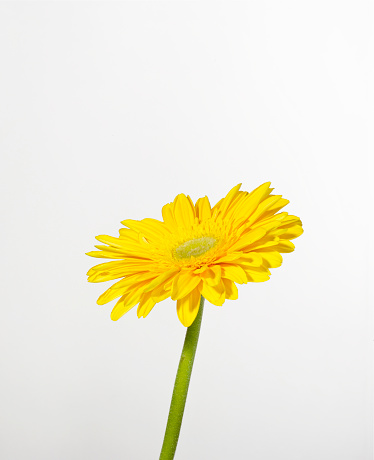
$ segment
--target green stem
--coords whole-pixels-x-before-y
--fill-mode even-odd
[[[183,348],[175,381],[166,429],[162,448],[159,460],[173,460],[178,442],[187,395],[193,365],[199,336],[203,312],[204,301],[205,299],[201,296],[199,311],[193,323],[187,330]]]

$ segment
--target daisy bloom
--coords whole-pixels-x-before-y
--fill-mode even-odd
[[[88,252],[90,256],[114,260],[92,267],[88,273],[88,282],[119,280],[100,296],[97,303],[102,305],[118,298],[111,314],[112,320],[117,320],[138,304],[137,317],[146,317],[157,303],[169,297],[176,301],[178,317],[184,326],[189,327],[198,315],[201,296],[217,307],[223,305],[226,299],[238,299],[237,284],[267,281],[270,276],[270,269],[282,265],[282,254],[294,251],[294,244],[290,241],[303,233],[302,224],[299,218],[280,210],[290,202],[279,195],[273,195],[268,181],[251,192],[240,191],[240,184],[231,189],[228,194],[212,207],[207,196],[198,199],[195,204],[188,195],[180,194],[173,201],[162,208],[162,221],[149,218],[141,220],[124,220],[118,237],[100,235],[95,238],[102,244],[97,246],[98,251]]]

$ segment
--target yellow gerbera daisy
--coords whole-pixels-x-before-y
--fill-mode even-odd
[[[293,252],[294,246],[290,240],[302,234],[302,224],[299,218],[279,211],[290,202],[279,195],[271,195],[270,181],[249,192],[239,191],[241,184],[235,187],[212,208],[206,196],[197,200],[195,206],[189,196],[179,194],[172,203],[166,204],[162,210],[163,221],[147,218],[140,221],[126,220],[121,223],[128,228],[120,228],[118,238],[100,234],[95,238],[103,244],[95,247],[100,250],[86,253],[94,257],[116,259],[91,268],[88,273],[88,282],[99,282],[122,278],[99,297],[97,303],[101,305],[119,298],[111,314],[112,320],[117,320],[137,304],[138,317],[146,317],[155,304],[169,297],[177,301],[177,315],[186,328],[192,324],[198,312],[201,295],[214,305],[220,306],[228,299],[237,299],[238,295],[236,284],[267,281],[270,276],[269,268],[279,267],[283,261],[280,253]]]

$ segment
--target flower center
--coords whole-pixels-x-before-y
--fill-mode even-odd
[[[205,236],[207,237],[202,237],[194,239],[189,240],[185,242],[179,246],[174,250],[175,255],[177,259],[187,259],[193,257],[198,257],[204,254],[214,247],[217,241],[214,237]]]

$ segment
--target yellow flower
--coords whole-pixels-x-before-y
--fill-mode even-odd
[[[228,299],[238,299],[237,284],[267,281],[270,276],[269,268],[279,267],[283,261],[280,253],[293,252],[294,246],[290,241],[303,233],[300,218],[279,210],[290,202],[279,195],[271,195],[270,181],[249,192],[239,191],[241,184],[235,187],[212,208],[206,196],[197,200],[195,206],[189,196],[180,193],[172,203],[166,204],[162,210],[163,221],[147,218],[140,221],[126,220],[121,223],[128,228],[120,228],[118,238],[102,235],[95,238],[103,244],[95,247],[100,250],[86,253],[94,257],[116,259],[91,268],[87,274],[91,283],[120,279],[99,297],[97,304],[102,305],[119,298],[111,314],[112,320],[117,320],[138,303],[137,317],[146,317],[155,304],[169,297],[177,301],[177,315],[184,326],[190,326],[198,313],[201,295],[214,305],[220,306]]]

